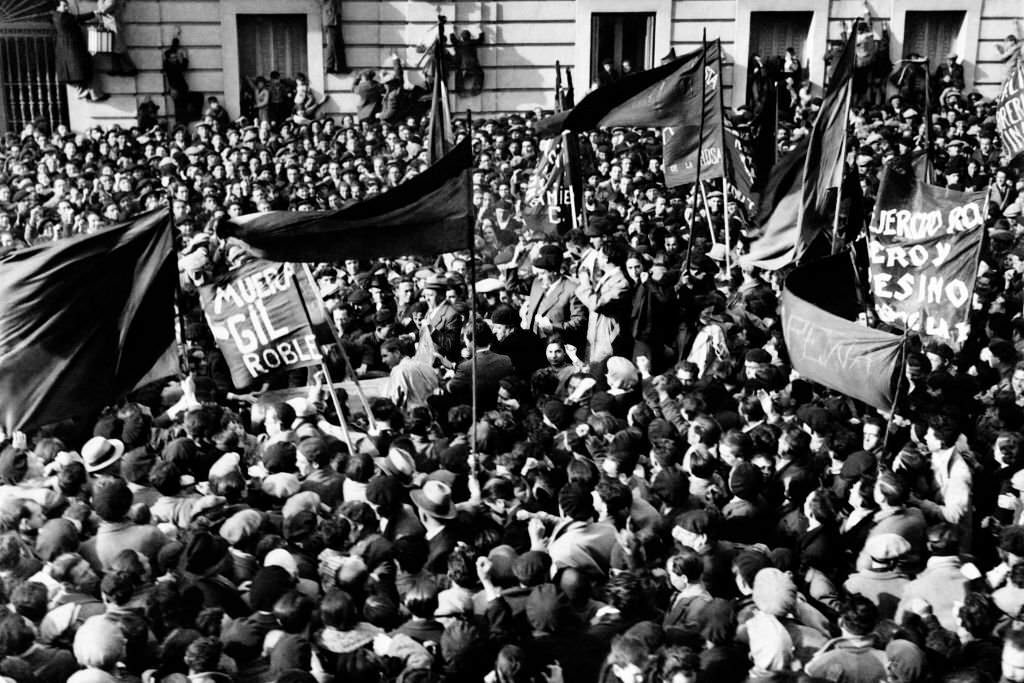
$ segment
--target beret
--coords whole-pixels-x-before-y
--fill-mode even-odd
[[[299,491],[300,487],[300,483],[296,475],[289,473],[277,473],[269,476],[264,479],[261,486],[262,491],[274,498],[282,500],[287,499]]]
[[[867,539],[864,548],[866,553],[873,561],[886,562],[900,557],[910,552],[912,545],[903,537],[894,533],[884,533],[871,536]]]
[[[301,491],[289,497],[282,509],[282,516],[285,521],[302,512],[306,512],[317,513],[320,508],[321,500],[319,494],[313,491]]]
[[[767,567],[759,571],[755,577],[754,581],[752,597],[754,603],[760,611],[779,617],[783,616],[792,610],[796,603],[797,597],[797,588],[791,576],[773,567]]]
[[[278,441],[268,445],[263,454],[263,463],[268,472],[272,474],[286,472],[295,472],[297,465],[296,449],[295,445],[287,441]]]
[[[262,525],[263,519],[263,514],[255,510],[250,509],[240,511],[230,517],[224,522],[219,531],[220,536],[230,544],[234,545],[254,535]]]

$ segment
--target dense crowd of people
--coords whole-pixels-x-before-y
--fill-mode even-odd
[[[779,276],[742,264],[725,271],[725,232],[739,255],[759,233],[740,203],[664,187],[658,131],[617,128],[583,134],[585,223],[538,221],[525,196],[546,144],[533,132],[540,112],[455,123],[455,136],[473,136],[476,254],[316,264],[314,274],[349,364],[335,346],[328,353],[333,376],[386,377],[386,390],[341,420],[324,391],[322,374],[306,370],[269,376],[257,386],[235,388],[197,302],[196,288],[252,258],[244,244],[224,233],[224,220],[257,211],[332,209],[393,189],[425,167],[425,119],[380,120],[380,98],[351,115],[282,122],[235,120],[214,99],[197,125],[170,130],[27,128],[0,143],[0,247],[2,253],[102,229],[167,203],[178,237],[186,378],[139,392],[108,412],[5,437],[0,461],[0,679],[23,683],[132,681],[214,683],[404,681],[737,683],[821,679],[853,683],[1024,682],[1024,435],[1024,247],[1019,246],[1022,182],[1001,150],[990,99],[950,87],[930,111],[900,95],[852,111],[848,170],[859,177],[868,216],[882,167],[906,168],[929,145],[939,185],[991,190],[984,256],[967,340],[960,349],[914,340],[899,403],[882,413],[792,374],[779,322]],[[821,100],[801,92],[777,134],[781,152],[806,136]],[[268,390],[309,386],[287,401],[266,398]],[[732,112],[739,131],[755,126],[755,111]],[[471,356],[476,356],[477,415],[471,409]]]

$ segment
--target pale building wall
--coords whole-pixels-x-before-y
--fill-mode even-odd
[[[315,90],[328,94],[327,112],[352,112],[357,101],[352,93],[353,76],[361,70],[389,68],[389,56],[396,51],[408,67],[407,78],[412,83],[420,78],[414,67],[422,56],[414,46],[428,44],[435,31],[437,13],[448,16],[448,30],[484,31],[485,40],[478,52],[485,74],[485,91],[477,97],[453,96],[453,110],[488,114],[552,107],[556,60],[573,69],[578,100],[589,87],[590,17],[593,11],[655,12],[655,61],[674,47],[678,55],[698,47],[705,28],[709,41],[720,37],[724,51],[725,103],[742,104],[751,31],[751,12],[776,9],[814,12],[808,45],[811,53],[810,77],[817,84],[824,76],[823,56],[829,39],[837,39],[863,11],[863,0],[514,0],[430,3],[419,0],[356,0],[342,3],[343,32],[351,75],[324,75],[319,0],[131,0],[127,6],[127,41],[140,72],[135,78],[104,76],[104,86],[113,96],[105,103],[91,104],[69,97],[72,126],[77,130],[96,123],[132,125],[138,103],[148,96],[161,106],[161,113],[171,113],[173,104],[163,96],[162,51],[179,31],[192,59],[188,79],[193,90],[220,97],[232,115],[238,115],[237,34],[234,21],[238,13],[307,13],[309,72]],[[963,55],[968,83],[990,97],[996,93],[1003,75],[996,46],[1008,33],[1016,33],[1015,18],[1022,13],[1021,0],[870,0],[875,20],[890,22],[893,61],[902,56],[902,34],[907,11],[938,9],[965,10],[967,18],[957,44]],[[85,2],[82,11],[93,7]]]

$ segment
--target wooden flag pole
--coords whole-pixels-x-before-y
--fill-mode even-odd
[[[577,200],[574,185],[570,180],[568,183],[570,198],[570,207],[571,221],[573,230],[580,230],[580,218],[577,214],[576,209],[576,202]],[[569,143],[566,137],[571,133],[563,132],[563,141],[562,139],[563,149],[559,152],[562,153],[566,152],[564,145]],[[585,208],[580,209],[585,212]]]
[[[711,219],[706,190],[703,180],[698,180],[698,186],[704,207],[705,215],[707,219],[708,227],[712,245],[717,245],[717,240],[711,223]]]
[[[836,189],[836,204],[833,217],[831,253],[836,255],[841,247],[839,231],[839,223],[842,194],[842,188],[846,173],[846,162],[850,104],[853,96],[852,87],[853,76],[849,76],[843,87],[847,89],[848,93],[846,101],[846,107],[843,113],[843,133],[840,158],[842,166],[842,171],[839,184]],[[853,22],[852,31],[856,34],[860,20],[858,19]]]
[[[574,230],[585,225],[578,217],[576,204],[578,197],[576,193],[576,185],[579,184],[582,193],[583,187],[578,135],[572,131],[562,131],[562,146],[560,150],[560,155],[563,169],[562,180],[569,188],[570,208],[572,215],[572,222]],[[585,208],[581,203],[580,210],[585,213]],[[562,197],[558,197],[559,205]]]
[[[475,239],[475,211],[471,191],[466,193],[468,235],[469,239],[469,273],[471,282],[468,288],[468,294],[470,298],[470,310],[471,322],[470,326],[471,362],[471,405],[472,419],[470,431],[470,452],[475,456],[477,452],[478,393],[477,388],[477,350],[476,341],[477,307],[475,286],[477,269],[476,265],[477,255]],[[471,110],[467,108],[467,133],[471,139],[471,146],[473,132]],[[473,457],[470,462],[476,463],[477,458]]]
[[[377,431],[377,424],[371,408],[359,382],[358,376],[343,345],[337,330],[318,292],[318,287],[308,264],[303,264],[302,267],[306,277],[316,297],[326,324],[330,329],[341,357],[344,363],[347,375],[352,378],[361,404],[366,412],[369,428],[373,431]],[[305,301],[299,289],[299,295],[305,307]]]
[[[356,452],[349,431],[343,408],[337,394],[326,358],[321,357],[321,367],[330,397],[338,418],[345,442],[351,455]],[[301,307],[311,332],[314,332],[314,324],[307,303],[303,294],[297,274],[293,273],[292,278]],[[368,416],[373,416],[368,409]],[[329,321],[327,323],[332,325],[333,330],[333,324]]]
[[[908,356],[909,329],[904,333],[900,348],[899,374],[897,380],[889,415],[887,421],[885,434],[883,435],[882,452],[885,453],[897,408],[901,389],[906,371],[906,367]]]
[[[693,232],[691,227],[690,236],[687,242],[687,246],[684,263],[683,273],[688,275],[690,271],[693,239]],[[696,217],[697,205],[697,199],[696,186],[692,186],[687,195],[693,197],[694,213],[694,217]]]
[[[724,246],[725,244],[725,268],[728,278],[731,279],[731,245],[729,207],[730,209],[729,196],[729,190],[727,173],[723,172],[722,182],[723,202]]]
[[[696,184],[699,189],[700,195],[703,200],[705,212],[707,215],[708,209],[706,196],[701,178],[703,145],[703,137],[705,122],[703,112],[703,107],[706,96],[706,79],[704,74],[706,63],[706,27],[702,32],[702,51],[701,68],[699,76],[701,84],[701,114],[699,126],[697,154]],[[715,240],[713,228],[710,224],[710,217],[708,214],[708,227],[713,244]],[[691,226],[689,240],[690,245],[694,240],[694,232],[695,222]],[[689,258],[690,252],[688,247],[686,268],[688,273],[691,264]],[[697,215],[696,207],[697,203],[695,198],[695,205],[694,219]]]
[[[729,157],[726,148],[727,141],[725,133],[726,125],[726,119],[723,90],[723,67],[721,42],[719,38],[717,42],[718,48],[718,73],[717,84],[719,96],[722,162],[723,221],[724,231],[726,282],[731,281],[731,266],[732,262],[731,251],[731,234],[729,210],[730,206],[729,197],[729,186],[728,182],[729,170],[727,161]]]
[[[843,169],[839,184],[836,189],[836,201],[833,218],[832,229],[832,234],[831,253],[836,255],[841,247],[839,231],[839,224],[842,195],[842,186],[845,179],[847,148],[847,129],[844,127],[840,158]],[[849,108],[844,114],[844,126],[848,126],[848,120]],[[851,79],[848,79],[848,81],[843,87],[850,89],[852,88]]]
[[[560,112],[564,110],[564,103],[562,97],[562,82],[560,61],[556,59],[555,64],[556,77],[555,75],[555,111]]]
[[[930,71],[930,61],[927,57],[924,64],[926,76],[924,80],[925,96],[924,116],[925,126],[925,167],[924,182],[931,184],[934,183],[934,168],[932,162],[932,146],[931,142],[932,136],[930,112],[932,105],[931,100]]]
[[[185,317],[184,302],[184,294],[180,277],[175,277],[174,307],[175,325],[175,338],[178,355],[179,370],[182,376],[186,378],[191,375],[186,349],[187,342],[186,337],[187,326]],[[172,199],[170,190],[166,190],[164,194],[165,203],[168,213],[167,221],[169,230],[173,228],[173,220],[171,214]],[[172,245],[174,258],[176,263],[180,255],[176,245]]]
[[[837,254],[841,246],[839,232],[839,224],[842,195],[842,185],[845,178],[841,178],[839,185],[836,189],[836,203],[833,216],[831,254]],[[844,130],[844,134],[841,146],[841,155],[842,163],[844,168],[843,175],[845,177],[846,154],[847,146],[846,134]],[[848,83],[846,87],[850,87]]]

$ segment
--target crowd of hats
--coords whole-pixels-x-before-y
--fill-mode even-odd
[[[899,99],[854,107],[849,149],[870,209],[882,166],[910,166],[929,145],[938,183],[958,190],[992,188],[985,262],[971,336],[957,352],[944,344],[912,345],[907,359],[907,396],[893,420],[790,374],[778,324],[778,284],[749,269],[696,286],[680,276],[684,240],[700,211],[664,183],[658,131],[617,128],[582,135],[587,222],[562,238],[531,229],[522,200],[542,147],[534,131],[538,112],[473,121],[479,258],[472,271],[462,258],[317,265],[317,281],[352,358],[376,363],[373,333],[385,328],[416,336],[404,318],[428,310],[417,295],[432,289],[465,321],[473,293],[493,328],[520,329],[531,275],[572,275],[589,244],[621,237],[649,277],[630,282],[631,292],[650,293],[665,279],[680,310],[655,369],[623,354],[591,366],[566,359],[565,338],[546,361],[541,343],[536,372],[502,381],[476,431],[477,452],[470,453],[471,410],[463,405],[402,411],[385,398],[349,418],[346,437],[330,406],[308,397],[247,407],[217,375],[218,353],[197,309],[186,311],[195,393],[177,385],[135,398],[92,424],[69,422],[0,443],[0,581],[8,604],[0,612],[0,679],[18,681],[234,681],[238,683],[380,680],[542,681],[559,661],[564,681],[628,680],[788,681],[800,667],[812,678],[921,683],[953,676],[980,683],[1005,677],[1000,649],[1023,646],[1013,624],[1023,605],[1024,382],[1015,367],[1024,349],[1020,181],[1001,153],[991,100],[947,88],[931,110]],[[276,127],[210,116],[188,129],[150,132],[115,127],[78,133],[32,125],[0,142],[0,248],[5,251],[101,227],[169,200],[181,241],[182,271],[195,271],[217,252],[233,263],[238,244],[214,236],[223,217],[265,209],[325,209],[388,190],[425,167],[426,122],[366,123],[344,116]],[[810,100],[778,129],[783,153],[805,136],[820,101]],[[754,125],[754,112],[742,107],[732,121],[743,135]],[[397,289],[413,292],[408,311],[394,306]],[[695,251],[694,269],[721,270]],[[460,337],[441,350],[460,361]],[[645,315],[645,299],[635,298],[630,315]]]

